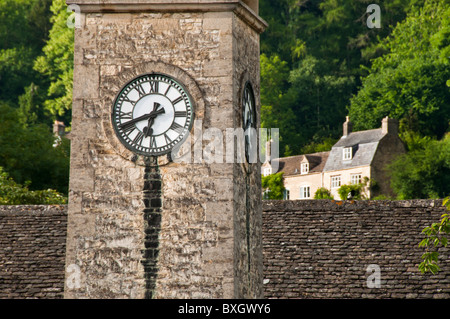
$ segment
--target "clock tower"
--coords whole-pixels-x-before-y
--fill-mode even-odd
[[[258,0],[66,0],[76,14],[74,76],[72,121],[72,137],[65,289],[65,298],[262,298],[261,185],[256,128],[260,126],[260,104],[259,35],[268,26],[258,15]]]

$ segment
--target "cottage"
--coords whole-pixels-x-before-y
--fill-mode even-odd
[[[352,132],[352,124],[348,116],[343,126],[343,135],[330,151],[275,159],[262,165],[262,174],[275,173],[271,168],[277,164],[280,172],[284,172],[285,194],[285,199],[312,199],[318,188],[327,188],[335,199],[339,199],[338,189],[345,184],[357,184],[363,182],[366,178],[375,182],[376,187],[372,189],[366,188],[365,193],[368,198],[381,194],[392,196],[389,177],[386,171],[386,165],[390,163],[399,155],[405,153],[405,147],[398,135],[398,124],[396,120],[387,117],[382,120],[381,128],[356,132]]]

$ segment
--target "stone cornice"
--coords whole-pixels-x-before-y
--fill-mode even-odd
[[[172,13],[177,12],[233,12],[252,27],[256,31],[261,33],[267,28],[268,24],[256,13],[248,6],[240,0],[223,0],[219,1],[215,0],[155,0],[151,1],[141,0],[113,0],[109,1],[101,0],[66,0],[67,5],[78,5],[82,13],[121,13],[144,12]]]

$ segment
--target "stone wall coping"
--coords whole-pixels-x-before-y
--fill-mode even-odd
[[[334,211],[356,211],[373,207],[373,209],[378,211],[383,210],[388,211],[397,208],[413,209],[418,208],[427,208],[442,207],[443,214],[446,209],[442,204],[443,200],[439,199],[429,200],[431,199],[416,199],[414,200],[346,200],[342,201],[334,200],[267,200],[263,201],[263,210],[266,211],[287,212],[304,211],[308,210],[313,211],[325,211],[331,209]]]
[[[148,12],[166,13],[183,12],[233,12],[252,27],[257,32],[261,33],[269,26],[264,20],[247,5],[240,0],[154,0],[150,1],[146,0],[112,0],[107,2],[102,0],[66,0],[67,5],[78,5],[82,13],[124,13],[139,12],[143,13]]]
[[[67,211],[68,205],[0,205],[0,216],[15,214],[39,215],[40,214],[50,214],[54,213],[59,215],[62,214],[67,215]]]

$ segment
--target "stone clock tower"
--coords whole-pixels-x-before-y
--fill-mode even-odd
[[[259,35],[267,25],[258,15],[258,0],[67,0],[67,4],[78,9],[79,27],[75,29],[75,46],[70,194],[69,201],[65,293],[65,298],[262,298],[261,190],[259,161],[251,155],[258,143],[246,129],[259,127],[260,102]],[[240,135],[238,128],[247,132]],[[245,156],[239,156],[243,148]]]

